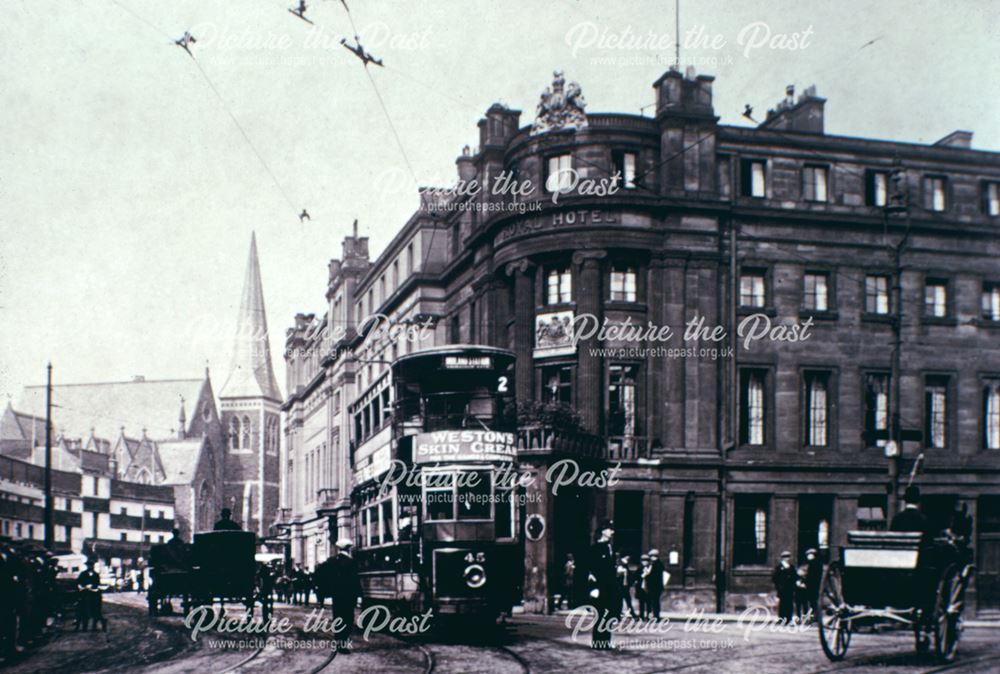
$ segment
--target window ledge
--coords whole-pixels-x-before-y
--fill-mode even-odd
[[[957,319],[953,317],[947,317],[949,316],[941,317],[927,316],[925,315],[921,321],[926,325],[950,326],[953,327],[957,325]]]
[[[737,309],[737,315],[743,317],[760,313],[772,318],[777,316],[777,312],[774,307],[766,306],[762,307],[746,306],[741,305]]]
[[[536,313],[546,313],[558,311],[575,310],[576,308],[576,303],[571,301],[572,302],[563,302],[551,304],[536,305]]]
[[[767,565],[734,565],[732,571],[735,576],[760,576],[769,575],[774,570]]]
[[[610,310],[647,311],[647,306],[645,302],[637,301],[613,300],[608,299],[605,303],[605,309]]]
[[[983,318],[974,319],[974,324],[979,327],[990,329],[1000,329],[1000,320],[994,320]]]
[[[799,313],[801,319],[811,318],[818,321],[834,321],[839,319],[839,312],[836,310],[832,310],[820,311],[802,308]]]
[[[861,316],[862,322],[891,324],[893,320],[892,314],[888,313],[884,314],[867,312],[862,312]]]

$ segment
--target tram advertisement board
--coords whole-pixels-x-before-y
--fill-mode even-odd
[[[439,431],[417,434],[414,438],[413,462],[418,464],[445,461],[470,461],[513,462],[516,455],[516,440],[513,433],[484,430],[458,430],[456,431]]]

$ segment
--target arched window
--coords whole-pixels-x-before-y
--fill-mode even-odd
[[[234,450],[239,449],[240,435],[240,420],[235,416],[231,418],[230,425],[230,448]]]
[[[135,481],[140,484],[151,484],[151,477],[149,471],[144,467],[140,468],[136,474]]]
[[[273,454],[278,453],[279,441],[279,427],[278,420],[273,417],[269,417],[267,424],[267,431],[265,437],[265,450]]]
[[[200,486],[199,491],[197,507],[197,515],[198,521],[196,525],[198,531],[205,531],[210,529],[212,525],[211,519],[214,514],[212,511],[211,490],[208,484],[207,480],[203,480]]]
[[[251,449],[251,428],[249,416],[244,416],[242,423],[242,434],[241,449]]]

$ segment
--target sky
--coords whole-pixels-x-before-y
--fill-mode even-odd
[[[217,391],[227,374],[251,232],[256,231],[275,370],[284,390],[283,337],[296,312],[323,314],[327,266],[356,217],[376,256],[417,207],[416,185],[447,186],[455,181],[455,157],[478,140],[477,120],[497,100],[522,111],[521,124],[531,124],[539,96],[557,68],[581,85],[589,112],[638,112],[653,102],[652,84],[673,62],[675,26],[673,1],[531,0],[348,0],[355,30],[341,1],[315,0],[305,12],[312,25],[287,12],[289,0],[0,0],[0,394],[16,403],[23,385],[44,383],[46,362],[53,362],[55,383],[199,377],[208,365]],[[759,119],[781,99],[788,83],[800,91],[811,84],[826,99],[826,133],[930,143],[957,129],[974,130],[973,148],[1000,151],[999,3],[988,0],[845,2],[680,2],[681,64],[715,76],[713,105],[723,124],[749,125],[740,115],[748,102]],[[359,59],[339,45],[339,37],[355,35],[386,67],[369,69],[388,118]],[[172,42],[187,30],[195,37],[192,58]]]

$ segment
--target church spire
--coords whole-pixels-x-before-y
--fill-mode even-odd
[[[228,377],[220,390],[219,398],[266,398],[281,402],[281,394],[278,388],[271,361],[265,310],[255,234],[252,234],[250,249],[238,319],[232,363]]]

